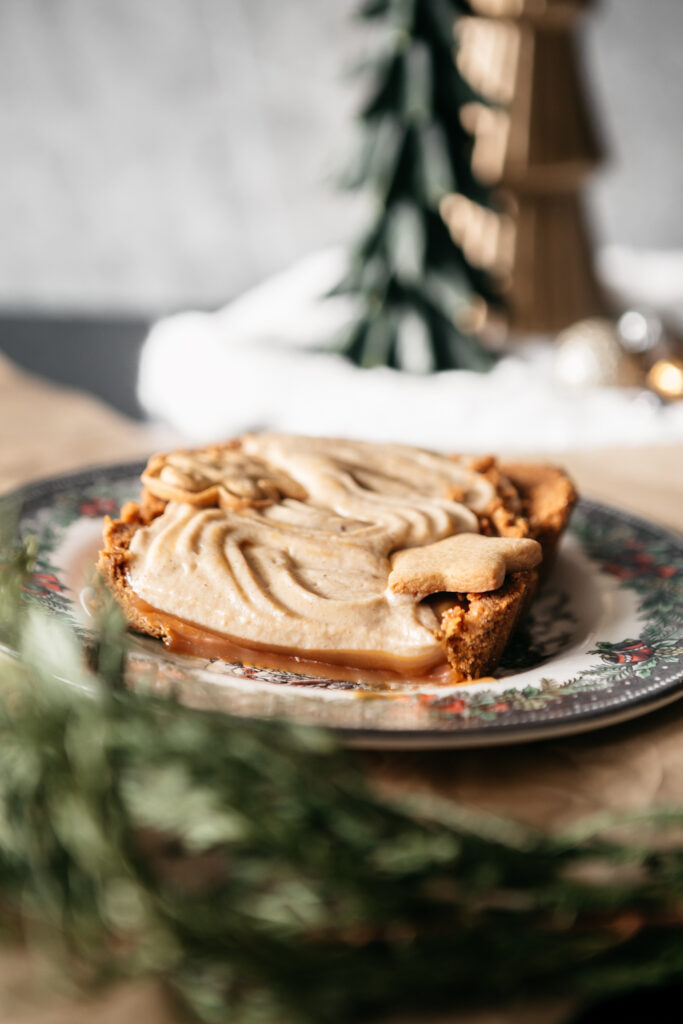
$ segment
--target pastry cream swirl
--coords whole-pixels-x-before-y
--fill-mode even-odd
[[[244,642],[321,655],[327,652],[389,652],[392,657],[427,666],[442,658],[434,612],[409,594],[397,595],[388,590],[389,556],[397,550],[431,544],[459,532],[479,532],[477,514],[486,511],[496,494],[490,482],[455,459],[409,447],[259,433],[242,438],[241,452],[264,465],[264,476],[273,471],[285,473],[306,491],[306,501],[286,496],[265,507],[202,508],[184,501],[170,501],[162,514],[135,534],[130,546],[129,579],[135,594],[157,609]]]

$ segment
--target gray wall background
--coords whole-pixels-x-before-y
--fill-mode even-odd
[[[359,94],[343,73],[370,45],[366,30],[350,21],[351,0],[0,0],[0,310],[142,311],[216,305],[316,246],[350,238],[362,212],[359,202],[334,192],[331,181],[354,139],[353,113]],[[585,55],[590,83],[612,160],[590,191],[598,235],[602,240],[663,247],[683,246],[683,173],[680,102],[683,91],[683,0],[603,0],[585,28]]]

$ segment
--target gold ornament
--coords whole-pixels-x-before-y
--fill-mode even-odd
[[[654,363],[647,375],[647,383],[650,388],[663,398],[669,400],[683,400],[683,358],[669,357],[661,359]]]
[[[643,372],[637,359],[625,352],[620,342],[615,323],[603,318],[590,318],[578,322],[560,333],[556,339],[554,370],[556,378],[566,385],[587,387],[596,386],[642,386],[644,382]]]

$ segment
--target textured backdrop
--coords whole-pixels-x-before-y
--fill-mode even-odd
[[[329,180],[353,137],[352,113],[358,96],[343,80],[343,71],[367,47],[368,39],[349,20],[349,0],[0,0],[0,307],[161,311],[187,305],[215,305],[319,244],[348,237],[359,214],[357,203],[333,194]],[[592,192],[602,240],[666,246],[683,245],[681,151],[678,98],[683,91],[683,3],[679,0],[603,0],[590,23],[586,51],[593,91],[614,161]]]

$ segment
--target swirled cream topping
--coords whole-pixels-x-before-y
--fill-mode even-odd
[[[435,613],[409,593],[395,593],[388,585],[393,553],[432,544],[459,533],[479,533],[477,513],[484,513],[495,497],[495,489],[485,477],[452,458],[406,446],[384,445],[263,433],[244,436],[238,448],[223,448],[185,454],[175,467],[172,454],[155,467],[155,477],[179,484],[161,515],[135,533],[130,547],[129,580],[134,592],[152,607],[238,640],[324,658],[326,653],[367,652],[380,664],[382,652],[415,666],[433,664],[443,656]],[[240,492],[240,465],[245,475],[244,492],[255,488],[259,499],[235,507],[197,503],[196,496],[228,481],[230,494]],[[155,492],[151,475],[144,483]]]

